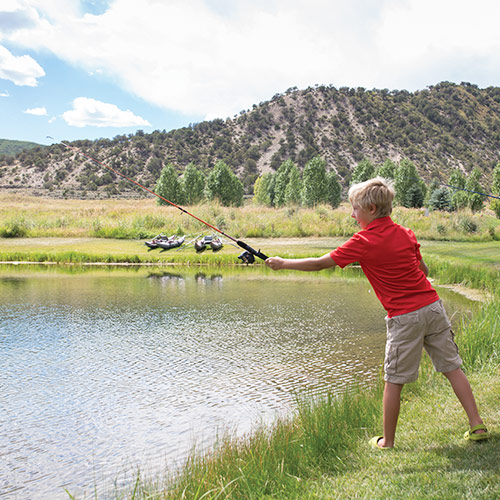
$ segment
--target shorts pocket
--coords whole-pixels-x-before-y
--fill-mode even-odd
[[[386,351],[384,365],[384,372],[388,375],[394,375],[397,373],[398,353],[398,345],[386,344]]]
[[[391,318],[394,322],[396,324],[400,325],[411,324],[415,324],[419,322],[419,317],[418,313],[414,312],[412,313],[408,313],[401,315],[395,316]]]

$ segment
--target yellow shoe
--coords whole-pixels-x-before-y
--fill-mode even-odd
[[[372,448],[383,450],[392,449],[392,447],[382,447],[378,445],[378,442],[384,437],[382,436],[375,436],[369,440],[369,443]]]
[[[472,441],[480,441],[489,439],[490,436],[486,427],[484,424],[480,424],[471,428],[467,431],[466,431],[464,435],[464,439]],[[477,433],[478,430],[484,430],[484,432],[482,433]]]

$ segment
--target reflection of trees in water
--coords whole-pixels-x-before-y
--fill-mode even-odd
[[[148,274],[148,279],[154,279],[159,280],[163,282],[184,282],[187,278],[182,274],[167,272],[153,272]],[[222,283],[223,279],[223,274],[214,274],[208,275],[202,272],[199,272],[194,275],[194,281],[199,284]]]
[[[196,282],[200,284],[217,283],[222,283],[224,277],[220,274],[215,274],[208,276],[204,273],[197,273],[194,278]]]

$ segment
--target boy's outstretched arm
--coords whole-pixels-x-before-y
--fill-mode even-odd
[[[324,256],[316,258],[290,259],[284,259],[280,257],[274,257],[268,258],[265,262],[267,266],[274,270],[280,270],[284,269],[306,271],[317,271],[329,268],[335,267],[336,265],[335,261],[331,258],[330,254],[325,254]]]

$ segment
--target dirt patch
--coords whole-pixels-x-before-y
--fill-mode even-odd
[[[464,296],[468,299],[474,301],[484,302],[489,300],[493,297],[489,293],[483,290],[475,289],[468,288],[462,285],[458,284],[450,284],[448,285],[438,285],[441,287],[446,288],[453,291],[453,292],[458,293]]]

